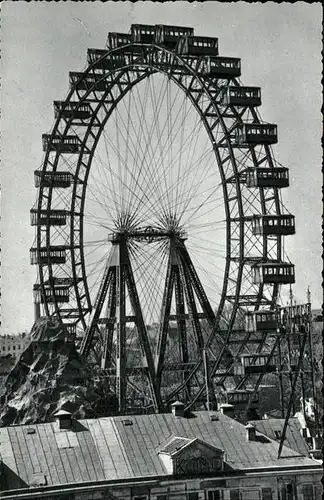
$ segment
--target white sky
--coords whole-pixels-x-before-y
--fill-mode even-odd
[[[321,53],[322,8],[319,1],[310,5],[303,2],[289,3],[228,3],[208,2],[200,3],[174,2],[159,4],[155,2],[97,2],[87,3],[57,2],[3,2],[2,7],[2,72],[3,76],[2,99],[2,240],[2,334],[13,333],[30,328],[33,322],[32,286],[36,277],[36,268],[29,264],[29,249],[32,245],[34,232],[30,225],[29,211],[36,198],[32,172],[40,167],[42,158],[41,135],[51,129],[53,122],[53,100],[62,100],[68,91],[68,71],[81,71],[85,66],[87,48],[104,48],[108,31],[128,32],[131,23],[170,24],[195,27],[195,35],[218,36],[221,55],[236,56],[242,58],[242,82],[246,85],[261,86],[263,106],[259,109],[263,120],[279,124],[279,144],[273,147],[276,159],[290,169],[291,187],[283,191],[283,200],[289,211],[296,216],[297,235],[286,238],[286,249],[291,260],[296,266],[296,283],[293,288],[297,302],[305,301],[307,285],[311,288],[313,308],[319,308],[323,301],[321,282],[322,263],[321,258],[321,159]]]

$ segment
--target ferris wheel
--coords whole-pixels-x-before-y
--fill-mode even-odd
[[[35,300],[45,315],[58,317],[66,326],[70,336],[80,338],[80,352],[87,356],[96,355],[116,394],[119,411],[124,412],[133,405],[158,410],[165,408],[178,397],[193,405],[212,392],[212,384],[233,388],[235,396],[248,392],[248,375],[234,368],[239,356],[251,355],[254,363],[266,355],[267,363],[275,351],[275,344],[269,347],[266,341],[267,333],[275,328],[276,306],[281,285],[294,283],[294,265],[284,259],[283,237],[295,232],[294,216],[285,210],[281,201],[281,189],[289,186],[288,169],[276,163],[271,146],[277,142],[277,126],[262,121],[258,111],[261,101],[261,88],[243,86],[241,82],[241,63],[239,58],[219,56],[217,38],[195,36],[193,28],[158,25],[132,25],[129,34],[109,33],[106,49],[88,49],[86,70],[69,74],[69,92],[64,100],[54,102],[55,122],[50,132],[43,135],[44,156],[41,168],[35,171],[35,184],[38,189],[37,201],[31,211],[31,222],[36,228],[35,245],[30,249],[32,263],[37,265],[38,277],[34,288]]]

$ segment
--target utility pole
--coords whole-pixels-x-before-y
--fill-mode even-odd
[[[287,332],[287,345],[288,349],[287,352],[288,360],[289,372],[289,376],[291,392],[293,392],[293,376],[291,366],[291,355],[292,349],[291,342],[293,331],[293,298],[294,298],[291,285],[290,283],[289,298],[289,322]],[[296,410],[295,405],[295,401],[293,398],[292,402],[292,406],[294,414]]]

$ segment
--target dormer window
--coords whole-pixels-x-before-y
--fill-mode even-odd
[[[215,472],[223,470],[223,451],[207,443],[196,438],[192,439],[174,436],[164,447],[159,450],[159,456],[166,469],[169,474],[182,475],[189,476],[214,474]]]
[[[178,472],[190,475],[208,474],[216,471],[222,470],[222,459],[214,457],[210,458],[206,457],[194,457],[189,459],[179,462]]]

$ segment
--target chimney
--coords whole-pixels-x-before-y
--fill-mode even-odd
[[[318,460],[323,460],[322,447],[323,449],[323,438],[319,436],[317,436],[312,438],[312,449],[309,450],[309,454],[311,458]]]
[[[300,432],[303,438],[307,439],[311,438],[311,436],[310,431],[308,427],[304,427],[300,429]]]
[[[312,449],[315,450],[322,450],[323,444],[323,438],[321,436],[317,436],[312,438]]]
[[[171,406],[172,410],[172,414],[176,417],[184,417],[184,410],[185,406],[182,402],[178,401],[175,401]]]
[[[256,441],[256,430],[255,426],[254,426],[250,423],[249,423],[245,426],[246,432],[246,440],[250,442],[252,441]]]
[[[234,406],[230,404],[226,403],[224,403],[220,405],[220,410],[222,414],[227,416],[231,418],[234,418]]]
[[[61,409],[53,415],[56,417],[56,421],[58,424],[59,429],[64,429],[68,430],[72,428],[72,416],[70,412]]]

